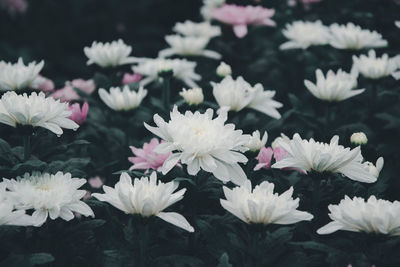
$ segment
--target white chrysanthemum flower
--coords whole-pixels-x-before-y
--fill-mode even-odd
[[[194,232],[194,229],[182,215],[175,212],[163,212],[163,210],[182,199],[186,189],[182,189],[174,193],[174,192],[178,187],[179,183],[172,181],[173,182],[164,183],[157,180],[156,172],[152,172],[150,179],[146,177],[135,178],[132,186],[132,178],[126,173],[121,174],[119,182],[116,183],[114,188],[103,185],[104,194],[95,193],[91,195],[99,200],[107,202],[118,209],[128,214],[137,214],[145,217],[156,216],[174,225],[190,232]]]
[[[132,68],[134,72],[141,75],[147,77],[140,81],[141,86],[144,86],[156,80],[160,77],[158,75],[160,70],[168,69],[173,71],[173,76],[177,79],[182,80],[187,86],[192,87],[200,87],[194,82],[201,79],[201,76],[195,72],[196,62],[188,61],[184,59],[169,59],[158,58],[154,59],[147,59]]]
[[[170,48],[162,49],[164,50],[159,51],[159,57],[163,58],[168,57],[175,55],[186,56],[202,56],[211,58],[216,59],[220,59],[221,55],[217,52],[205,49],[209,42],[209,38],[205,37],[194,37],[190,36],[186,37],[183,37],[179,35],[169,35],[165,37],[166,42],[170,45]]]
[[[200,12],[203,17],[206,21],[210,21],[213,17],[213,13],[215,9],[225,4],[226,0],[203,0],[203,5],[200,10]]]
[[[280,147],[281,149],[280,142],[284,142],[288,144],[290,144],[291,139],[287,136],[285,134],[281,133],[281,136],[280,136],[276,138],[275,139],[271,144],[271,147],[274,149]]]
[[[232,74],[232,70],[230,65],[226,64],[225,62],[221,62],[217,68],[216,70],[216,74],[220,77],[224,77],[229,76]]]
[[[187,90],[183,88],[183,90],[178,94],[184,98],[185,102],[189,104],[190,105],[197,105],[203,102],[204,101],[204,97],[203,92],[201,88],[192,88]]]
[[[87,65],[96,64],[102,67],[114,67],[122,65],[127,64],[133,63],[141,61],[141,59],[133,57],[129,57],[133,47],[126,45],[120,38],[118,41],[114,41],[110,43],[108,42],[104,43],[100,42],[96,42],[96,41],[92,43],[91,47],[85,47],[84,50],[85,55],[88,57]]]
[[[235,111],[239,111],[247,107],[261,112],[278,120],[281,116],[276,109],[282,107],[282,103],[273,100],[276,91],[265,91],[262,85],[258,83],[253,87],[241,77],[238,77],[235,81],[231,76],[227,76],[219,83],[211,82],[213,89],[213,94],[220,107]]]
[[[247,158],[241,153],[247,150],[245,146],[249,140],[249,135],[243,135],[241,130],[235,130],[235,125],[231,124],[224,124],[227,119],[226,112],[221,112],[217,118],[213,119],[213,110],[209,109],[204,113],[187,111],[182,115],[175,106],[170,115],[170,120],[167,124],[157,113],[154,117],[154,121],[158,127],[154,127],[150,126],[145,123],[145,127],[153,133],[166,141],[155,148],[155,152],[162,154],[173,152],[170,156],[164,163],[162,170],[163,174],[168,173],[179,161],[183,164],[187,164],[187,170],[190,175],[196,175],[200,169],[213,173],[214,176],[224,182],[232,181],[233,183],[242,184],[246,179],[246,175],[238,164],[247,162]]]
[[[174,31],[184,36],[197,37],[202,37],[210,39],[221,35],[221,28],[218,26],[211,25],[208,21],[206,21],[198,23],[192,21],[187,20],[183,23],[179,22],[174,25],[173,30]]]
[[[353,23],[349,23],[346,25],[340,25],[335,23],[330,26],[331,36],[330,41],[330,45],[338,49],[353,49],[374,48],[383,47],[387,46],[388,42],[386,40],[382,39],[382,35],[374,31],[367,30],[363,29],[359,26],[354,25]]]
[[[27,65],[28,66],[24,65],[22,58],[19,58],[17,63],[13,64],[11,63],[7,63],[3,61],[0,62],[0,91],[24,89],[30,87],[37,77],[39,73],[42,69],[44,65],[44,61],[43,60],[36,65],[36,62],[32,62]]]
[[[381,171],[384,165],[384,161],[383,157],[379,157],[377,160],[375,166],[373,163],[369,162],[368,161],[363,163],[363,164],[368,172],[375,177],[378,178]]]
[[[365,145],[368,141],[367,137],[364,132],[355,132],[357,133],[353,133],[350,138],[350,142],[357,145]]]
[[[80,126],[72,120],[68,118],[72,113],[68,108],[68,103],[60,103],[60,101],[50,97],[46,97],[44,93],[41,92],[38,94],[34,92],[27,96],[26,92],[22,95],[18,95],[13,91],[4,94],[0,100],[0,123],[6,124],[13,127],[17,127],[19,125],[26,125],[34,127],[42,127],[47,129],[60,136],[64,131],[60,128],[73,129],[75,130]]]
[[[279,144],[288,154],[285,158],[272,165],[272,168],[277,168],[279,169],[288,167],[297,168],[307,171],[339,173],[353,180],[368,183],[374,183],[377,179],[367,171],[362,163],[363,158],[359,147],[352,149],[338,145],[339,137],[335,136],[331,139],[330,143],[323,143],[314,141],[314,139],[306,140],[301,139],[300,135],[296,133],[293,137],[289,144],[285,142],[279,142]]]
[[[257,130],[253,132],[249,141],[246,146],[248,147],[250,151],[254,152],[258,151],[263,147],[264,147],[267,141],[268,137],[268,135],[266,131],[265,131],[263,136],[261,140],[261,137],[260,132]]]
[[[301,49],[306,49],[310,46],[315,45],[324,45],[329,43],[330,33],[329,28],[321,23],[319,20],[314,22],[304,21],[296,21],[291,24],[286,24],[286,28],[282,32],[283,34],[289,41],[282,44],[280,47],[281,50],[294,49],[300,48]]]
[[[292,199],[293,187],[280,195],[273,192],[275,184],[265,181],[258,185],[252,190],[251,180],[247,180],[242,186],[231,189],[224,186],[223,189],[226,199],[219,199],[222,207],[246,223],[262,224],[266,225],[271,224],[282,224],[284,225],[296,223],[304,220],[308,221],[312,219],[313,215],[307,212],[297,210],[299,203],[299,199]]]
[[[364,89],[359,89],[353,90],[357,85],[358,72],[347,73],[339,69],[336,74],[331,70],[329,70],[325,78],[324,75],[320,69],[316,69],[316,78],[317,80],[315,84],[308,80],[304,80],[304,83],[308,90],[317,98],[326,101],[331,102],[335,102],[342,101],[362,93],[366,90]]]
[[[147,90],[142,87],[139,88],[138,92],[131,90],[129,86],[125,85],[122,89],[119,87],[111,87],[109,92],[102,88],[100,88],[98,92],[101,99],[108,107],[114,110],[119,111],[126,111],[134,109],[138,107],[141,103],[144,98],[147,94]]]
[[[317,230],[317,234],[330,234],[339,230],[372,233],[399,236],[400,234],[400,202],[398,201],[391,202],[383,199],[378,199],[374,196],[370,196],[366,202],[364,198],[356,197],[352,199],[347,196],[337,205],[329,205],[328,208],[330,212],[329,216],[333,221]]]
[[[400,21],[395,21],[395,26],[399,28],[400,28]]]
[[[82,185],[86,183],[86,179],[72,178],[70,173],[57,172],[56,174],[40,173],[33,173],[31,176],[28,172],[22,177],[18,177],[15,179],[3,179],[3,182],[8,190],[9,198],[14,205],[16,209],[20,209],[25,210],[34,209],[32,216],[35,219],[38,227],[47,221],[48,215],[53,220],[59,217],[64,220],[68,221],[74,218],[73,212],[77,212],[85,216],[90,216],[94,217],[94,213],[88,205],[80,200],[86,194],[86,190],[78,190]]]
[[[392,57],[394,58],[389,58],[387,54],[383,54],[382,57],[376,57],[376,54],[374,50],[370,50],[368,53],[368,56],[364,55],[360,55],[360,57],[353,56],[353,71],[357,71],[367,78],[376,79],[382,78],[390,75],[396,71],[396,69],[400,68],[400,56]]]

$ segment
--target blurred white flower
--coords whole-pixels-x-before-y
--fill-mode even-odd
[[[119,111],[126,111],[134,109],[138,107],[141,103],[144,98],[147,94],[148,91],[142,87],[139,88],[138,92],[131,90],[129,86],[125,85],[122,89],[119,87],[111,87],[109,92],[102,88],[100,88],[98,92],[101,99],[108,107],[114,110]]]
[[[225,62],[221,62],[217,68],[216,71],[216,73],[218,76],[224,78],[222,77],[230,76],[232,74],[232,70],[230,65],[226,64]]]
[[[281,50],[294,49],[299,48],[306,49],[310,46],[315,45],[324,45],[329,43],[330,33],[329,28],[321,23],[319,20],[314,22],[304,21],[296,21],[291,24],[286,24],[286,28],[282,32],[283,34],[289,41],[282,44],[280,47]]]
[[[118,41],[114,41],[110,43],[109,42],[103,43],[94,41],[90,47],[85,47],[84,50],[85,55],[88,57],[87,65],[96,64],[102,67],[114,67],[122,65],[127,64],[133,63],[141,61],[141,59],[129,56],[132,50],[132,47],[127,45],[120,39]]]
[[[182,22],[177,22],[172,30],[184,36],[191,37],[202,37],[210,39],[221,35],[221,30],[219,26],[216,26],[212,25],[207,21],[197,23],[189,20],[184,21],[186,22],[180,23]]]
[[[266,131],[265,131],[263,136],[261,140],[261,137],[260,132],[257,130],[253,132],[249,141],[246,146],[248,147],[250,151],[254,152],[258,151],[263,147],[264,147],[267,141],[268,137],[268,135]]]
[[[265,91],[262,85],[258,83],[253,87],[241,77],[238,77],[235,81],[231,76],[227,76],[219,83],[211,82],[213,89],[213,94],[220,107],[235,111],[239,111],[246,107],[249,108],[254,109],[278,120],[281,116],[276,109],[282,107],[282,103],[273,100],[276,91]]]
[[[274,149],[278,147],[282,147],[278,144],[280,144],[280,142],[284,142],[288,144],[290,143],[291,139],[287,136],[285,134],[281,133],[281,136],[280,136],[276,138],[275,139],[271,144],[271,147]]]
[[[217,52],[205,49],[209,41],[209,37],[194,37],[190,36],[186,37],[183,37],[179,35],[169,35],[165,37],[166,42],[170,45],[170,48],[167,48],[160,51],[159,52],[158,56],[162,58],[169,57],[174,55],[187,56],[202,56],[211,58],[216,59],[220,59],[221,55]]]
[[[168,159],[164,162],[162,170],[163,174],[168,173],[179,161],[183,164],[187,164],[187,170],[190,175],[196,175],[202,169],[213,174],[217,178],[224,182],[232,181],[233,183],[242,184],[246,179],[246,175],[243,171],[238,163],[247,163],[247,158],[241,153],[247,150],[245,146],[249,140],[249,135],[243,135],[241,130],[235,130],[235,124],[225,124],[227,117],[226,112],[220,113],[218,117],[213,120],[213,110],[209,109],[204,113],[187,111],[182,115],[175,106],[170,115],[170,121],[166,122],[157,114],[153,117],[157,127],[148,126],[145,122],[145,127],[154,134],[167,141],[157,146],[154,151],[160,154],[164,154],[173,152]]]
[[[77,212],[85,216],[90,216],[94,217],[94,213],[88,205],[80,200],[86,194],[86,190],[78,190],[82,185],[86,183],[86,179],[72,178],[70,173],[57,172],[56,174],[43,173],[35,173],[31,174],[27,173],[22,177],[18,177],[15,179],[3,179],[3,182],[8,190],[9,198],[14,205],[16,209],[26,210],[33,209],[34,211],[32,215],[36,222],[36,226],[40,226],[47,221],[48,215],[53,220],[59,217],[64,220],[68,221],[74,218],[73,212]]]
[[[293,137],[290,143],[283,141],[279,142],[279,146],[283,148],[288,154],[286,157],[272,165],[272,168],[279,168],[279,169],[288,167],[297,168],[307,171],[324,172],[339,173],[353,180],[368,183],[376,182],[377,178],[368,172],[362,163],[363,159],[359,146],[353,149],[348,148],[338,145],[339,137],[335,136],[331,139],[330,143],[323,143],[314,141],[314,139],[306,140],[301,139],[300,135],[296,133]]]
[[[182,199],[186,189],[182,189],[174,193],[174,192],[178,187],[179,183],[173,181],[166,183],[157,180],[156,172],[152,172],[150,178],[144,177],[134,179],[133,186],[131,177],[126,173],[121,174],[119,182],[116,183],[114,188],[104,185],[103,188],[105,194],[95,193],[91,195],[99,200],[107,202],[116,208],[128,214],[138,214],[144,217],[156,216],[174,225],[190,232],[194,232],[194,229],[182,215],[175,212],[163,212],[163,210]]]
[[[325,78],[324,75],[320,69],[316,69],[316,84],[312,83],[311,81],[305,80],[304,83],[308,90],[317,98],[325,101],[334,102],[342,101],[362,93],[366,90],[364,89],[359,89],[353,90],[357,85],[358,72],[347,73],[339,69],[336,74],[331,70],[329,70]]]
[[[185,89],[184,89],[178,94],[184,98],[185,102],[189,104],[190,105],[197,105],[203,102],[204,101],[204,97],[203,92],[201,88],[192,88],[187,90]]]
[[[328,208],[330,212],[329,216],[333,221],[317,230],[317,234],[330,234],[339,230],[372,233],[399,236],[400,234],[400,202],[398,201],[391,202],[383,199],[378,199],[374,196],[370,196],[366,202],[364,198],[356,197],[352,199],[347,196],[337,205],[329,205]]]
[[[387,54],[383,54],[382,57],[376,57],[376,53],[373,49],[368,52],[368,56],[364,55],[357,56],[353,56],[353,65],[352,70],[360,73],[365,77],[373,79],[377,79],[388,76],[395,72],[400,66],[400,56],[392,57],[394,58],[389,58]]]
[[[192,87],[200,87],[194,82],[201,79],[201,76],[195,72],[196,62],[188,61],[184,59],[169,59],[158,58],[154,59],[147,59],[132,68],[135,73],[136,73],[146,77],[140,81],[140,85],[144,86],[156,80],[160,77],[158,75],[160,70],[164,70],[168,69],[173,71],[173,76],[177,79],[182,80],[187,86]]]
[[[203,5],[200,10],[201,14],[205,20],[210,21],[213,17],[213,13],[215,9],[225,4],[226,0],[203,0]]]
[[[363,164],[370,174],[371,174],[375,177],[378,178],[381,171],[384,165],[384,161],[383,157],[379,157],[377,160],[375,166],[373,163],[369,162],[368,161],[363,163]]]
[[[354,25],[353,23],[349,23],[346,25],[340,25],[335,23],[330,26],[331,36],[330,41],[330,45],[338,49],[353,49],[374,48],[383,47],[387,46],[388,42],[386,40],[382,39],[382,35],[374,31],[367,30],[363,29],[359,26]]]
[[[0,62],[0,91],[24,89],[30,87],[38,76],[44,65],[44,61],[43,60],[36,64],[36,61],[32,62],[27,65],[24,65],[22,58],[19,58],[17,63],[11,64],[13,63],[7,63],[3,61]]]
[[[367,137],[364,132],[355,132],[357,133],[353,133],[350,138],[350,142],[357,145],[363,145],[367,143],[368,141]]]
[[[250,224],[251,223],[268,225],[269,224],[282,224],[284,225],[296,223],[304,220],[308,221],[312,219],[313,215],[307,212],[297,210],[299,203],[299,199],[292,199],[293,187],[280,195],[273,192],[275,184],[265,181],[258,185],[252,190],[251,180],[247,180],[242,186],[231,189],[224,186],[223,188],[226,199],[219,199],[222,207],[246,223]]]
[[[72,113],[69,109],[67,103],[60,103],[60,101],[50,97],[46,97],[43,92],[38,93],[34,92],[27,96],[26,92],[22,95],[17,95],[13,90],[3,95],[0,100],[0,123],[6,124],[13,127],[17,127],[19,125],[26,125],[34,127],[42,127],[47,129],[60,136],[64,131],[60,128],[72,129],[76,130],[80,126],[72,120],[68,118]]]
[[[395,21],[395,26],[399,28],[400,28],[400,21]]]

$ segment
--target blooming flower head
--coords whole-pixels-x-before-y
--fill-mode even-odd
[[[258,162],[254,168],[254,172],[263,168],[266,169],[270,169],[271,165],[271,162],[273,154],[274,153],[272,148],[270,147],[262,147],[259,152],[259,153],[256,158]]]
[[[54,91],[55,87],[54,82],[51,80],[47,78],[42,76],[39,74],[33,82],[32,81],[31,88],[40,90],[44,92],[50,92]]]
[[[308,221],[312,219],[314,216],[307,212],[297,210],[299,203],[299,199],[292,199],[293,187],[280,195],[273,192],[275,184],[265,181],[258,185],[252,190],[251,180],[246,180],[242,186],[231,189],[224,186],[223,189],[226,199],[221,199],[220,202],[222,207],[246,223],[250,224],[250,223],[267,225],[270,224],[282,224],[284,225],[296,223],[304,220]]]
[[[5,61],[0,61],[0,91],[13,90],[18,90],[27,88],[31,87],[34,82],[37,78],[44,65],[44,61],[43,60],[37,64],[35,61],[28,64],[29,65],[24,65],[22,58],[19,58],[17,63],[13,64],[4,62]]]
[[[377,79],[388,76],[395,72],[396,68],[400,68],[400,56],[389,58],[387,54],[383,54],[382,57],[376,57],[376,54],[374,50],[370,50],[368,53],[368,56],[364,55],[360,55],[359,57],[353,56],[353,67],[352,67],[354,71],[358,71],[360,73],[364,76],[371,79]]]
[[[186,21],[182,23],[180,22],[176,23],[174,27],[173,26],[173,31],[187,37],[201,37],[209,39],[221,35],[221,30],[219,26],[215,26],[211,25],[208,21],[198,23],[188,20],[186,20]]]
[[[80,100],[81,98],[74,88],[70,86],[65,86],[64,88],[57,90],[53,93],[51,95],[54,99],[58,99],[62,102],[67,102],[75,100]]]
[[[274,9],[270,9],[264,8],[260,6],[240,6],[232,4],[226,4],[218,8],[213,11],[213,18],[223,23],[233,25],[233,30],[235,34],[238,38],[243,38],[247,33],[247,25],[257,25],[274,26],[277,24],[270,18],[274,15],[275,11]]]
[[[163,49],[159,53],[159,57],[169,57],[174,55],[187,56],[202,56],[211,58],[216,59],[220,59],[221,55],[217,52],[205,49],[209,41],[209,37],[203,37],[187,36],[183,37],[179,35],[169,35],[165,37],[166,42],[170,45],[170,48]]]
[[[69,119],[73,120],[75,122],[80,125],[86,120],[89,108],[89,106],[87,102],[84,102],[83,106],[82,104],[82,109],[79,103],[75,103],[70,105],[68,109],[72,111],[72,113],[69,117]]]
[[[203,17],[206,21],[210,21],[213,17],[213,14],[214,10],[221,6],[225,4],[226,0],[203,0],[203,5],[200,10],[200,12]]]
[[[232,70],[230,65],[226,64],[225,62],[221,62],[217,68],[216,70],[216,74],[220,77],[225,78],[223,77],[230,76],[232,74]]]
[[[317,98],[325,101],[332,102],[336,102],[345,100],[359,94],[363,93],[366,89],[359,89],[353,90],[357,85],[358,72],[347,73],[339,69],[336,74],[331,70],[328,71],[326,78],[320,69],[316,69],[316,78],[317,80],[315,84],[308,80],[305,80],[304,83],[308,90]]]
[[[147,173],[149,169],[161,171],[164,163],[173,153],[169,152],[164,154],[157,154],[154,150],[161,142],[156,138],[152,138],[149,143],[144,143],[143,148],[138,148],[131,146],[129,147],[135,156],[133,157],[129,157],[128,160],[133,164],[129,170],[144,169]],[[161,141],[162,143],[166,141]]]
[[[196,62],[188,61],[184,59],[169,59],[158,58],[154,59],[148,59],[141,62],[136,66],[133,67],[133,71],[138,74],[146,77],[140,81],[140,85],[144,86],[151,82],[156,81],[159,77],[158,75],[160,70],[166,70],[164,69],[172,70],[174,78],[181,80],[189,87],[200,87],[194,82],[201,79],[201,76],[195,72]]]
[[[339,230],[372,233],[399,236],[400,234],[400,202],[398,201],[391,202],[383,199],[378,199],[374,196],[370,196],[366,202],[364,198],[356,197],[352,199],[347,196],[337,205],[329,205],[328,208],[330,212],[329,216],[333,221],[317,230],[317,234],[330,234]]]
[[[118,41],[114,41],[110,43],[109,42],[105,43],[99,42],[93,42],[91,47],[85,47],[84,50],[85,55],[88,57],[87,65],[96,64],[102,67],[114,67],[126,64],[135,63],[138,59],[133,57],[129,57],[133,47],[126,45],[120,38]]]
[[[68,118],[72,113],[68,108],[68,104],[60,102],[51,97],[46,97],[43,92],[37,93],[33,92],[29,96],[25,93],[22,95],[18,95],[13,91],[4,94],[0,100],[0,123],[6,124],[13,127],[17,127],[17,125],[25,125],[35,127],[42,127],[47,129],[60,136],[64,131],[60,128],[73,129],[75,130],[80,126]]]
[[[258,151],[263,147],[264,147],[267,141],[268,137],[268,135],[266,131],[265,131],[263,136],[261,140],[261,137],[260,132],[257,130],[253,132],[249,141],[247,145],[246,145],[249,149],[250,151],[254,152]]]
[[[119,87],[111,87],[109,92],[102,88],[99,89],[99,95],[102,101],[110,108],[116,111],[126,111],[134,109],[138,107],[141,103],[144,98],[147,94],[147,90],[142,87],[139,88],[138,92],[131,90],[127,84],[122,89]]]
[[[357,26],[352,23],[348,23],[347,25],[340,25],[335,23],[330,26],[331,35],[330,40],[330,45],[338,49],[355,49],[357,50],[365,48],[372,48],[383,47],[387,46],[387,41],[381,38],[383,36],[375,31],[365,30],[360,28],[362,27]]]
[[[140,81],[142,78],[142,76],[138,74],[134,73],[133,74],[127,73],[125,73],[122,80],[122,84],[124,85],[132,83],[136,83]]]
[[[73,212],[78,212],[85,216],[94,216],[93,212],[89,206],[80,200],[85,194],[86,190],[78,190],[82,185],[86,183],[86,179],[72,178],[70,173],[57,172],[56,174],[42,173],[35,173],[31,174],[27,173],[22,177],[18,177],[15,179],[2,179],[9,192],[9,196],[10,200],[17,209],[26,210],[35,209],[32,215],[39,227],[47,220],[48,216],[53,220],[59,217],[67,221],[74,218]]]
[[[51,94],[52,97],[56,99],[60,99],[61,102],[67,102],[77,100],[81,100],[80,96],[76,90],[80,91],[88,95],[92,94],[94,91],[96,87],[94,81],[91,79],[87,80],[79,79],[73,79],[75,80],[65,82],[65,86],[61,89],[57,90]]]
[[[243,135],[241,130],[236,130],[233,124],[224,124],[227,119],[226,112],[221,112],[218,117],[213,119],[213,110],[209,109],[203,114],[198,111],[194,113],[187,111],[182,115],[175,106],[170,115],[170,121],[166,122],[157,114],[153,117],[157,127],[150,126],[145,123],[145,127],[153,133],[166,141],[157,146],[155,152],[163,154],[173,152],[163,164],[162,172],[165,174],[171,170],[179,161],[187,166],[188,173],[191,175],[196,175],[200,169],[213,173],[214,176],[224,182],[232,181],[234,183],[239,184],[243,183],[246,178],[245,174],[238,163],[243,163],[247,162],[247,158],[241,153],[247,150],[245,146],[249,140],[249,135]]]
[[[286,28],[282,32],[283,34],[289,41],[282,44],[280,47],[281,50],[301,48],[299,49],[306,49],[310,46],[315,45],[324,45],[329,43],[330,33],[329,28],[322,24],[320,20],[314,22],[304,21],[296,21],[291,24],[286,24]]]
[[[219,83],[211,82],[213,89],[213,94],[217,102],[221,108],[227,108],[228,110],[239,111],[246,107],[254,109],[274,118],[278,120],[281,116],[276,109],[282,107],[282,103],[273,100],[276,91],[265,91],[262,85],[258,83],[253,87],[241,77],[238,77],[235,81],[231,76],[227,76]]]
[[[185,102],[189,104],[190,105],[197,105],[203,102],[204,101],[204,97],[203,92],[201,88],[192,88],[187,90],[183,88],[183,90],[178,94],[184,98]]]
[[[296,133],[293,138],[289,143],[283,142],[279,142],[279,144],[288,154],[286,157],[272,165],[272,168],[283,168],[288,167],[297,168],[307,171],[339,173],[353,180],[368,183],[374,183],[377,179],[367,171],[362,163],[363,158],[359,147],[353,148],[355,149],[346,148],[338,144],[339,137],[334,135],[329,144],[314,141],[314,139],[306,140],[301,139],[300,135]]]
[[[86,80],[79,78],[78,78],[66,83],[67,86],[72,86],[70,87],[76,88],[88,95],[91,95],[94,91],[96,88],[96,86],[93,79]]]
[[[163,210],[182,199],[186,189],[182,189],[176,192],[174,192],[178,187],[179,183],[173,181],[166,183],[157,180],[156,172],[153,172],[150,177],[135,178],[133,184],[130,176],[126,173],[121,174],[119,182],[116,183],[114,188],[104,185],[103,188],[105,194],[100,194],[96,193],[91,195],[101,201],[107,202],[116,208],[128,214],[138,214],[144,217],[156,216],[174,225],[190,232],[194,232],[194,229],[183,216],[175,212],[163,212]]]
[[[351,143],[358,145],[363,145],[367,143],[368,141],[367,136],[362,132],[356,132],[358,133],[353,133],[350,138]]]
[[[379,157],[381,158],[378,158],[375,165],[372,163],[367,161],[363,163],[364,166],[367,171],[372,175],[377,178],[378,178],[381,171],[384,165],[384,161],[383,157]]]

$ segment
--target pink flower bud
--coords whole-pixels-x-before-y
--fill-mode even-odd
[[[139,74],[133,73],[134,74],[126,73],[125,73],[122,80],[122,84],[126,84],[139,82],[142,78],[143,77]]]
[[[74,121],[78,124],[81,125],[86,120],[88,112],[89,106],[87,102],[86,102],[82,105],[82,109],[79,104],[80,103],[75,103],[70,105],[68,109],[72,111],[72,113],[69,117],[70,119]]]

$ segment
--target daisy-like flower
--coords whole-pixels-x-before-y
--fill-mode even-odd
[[[94,213],[88,205],[80,200],[86,194],[86,190],[78,190],[82,185],[86,183],[86,179],[72,178],[70,173],[57,172],[56,174],[43,173],[35,173],[31,174],[27,173],[22,177],[18,177],[15,179],[3,179],[3,182],[8,190],[9,198],[14,205],[16,209],[27,210],[34,209],[32,216],[36,221],[37,226],[44,224],[49,216],[53,220],[59,217],[64,220],[68,221],[74,218],[73,212],[77,212],[85,216],[90,216],[94,217]]]
[[[365,48],[373,48],[384,47],[388,44],[386,40],[382,39],[382,35],[374,31],[367,30],[363,29],[359,26],[354,25],[353,23],[349,23],[346,25],[340,25],[335,23],[330,26],[331,37],[330,38],[330,45],[338,49],[355,49],[357,50]]]
[[[248,33],[247,25],[253,25],[276,26],[276,23],[270,18],[274,15],[275,11],[274,9],[270,9],[259,6],[240,6],[232,4],[226,4],[218,8],[213,11],[213,18],[223,23],[232,25],[234,33],[239,38],[243,38]]]
[[[320,69],[316,69],[316,78],[317,80],[315,84],[305,79],[304,83],[308,90],[317,98],[325,101],[332,102],[337,102],[342,101],[362,93],[366,90],[364,89],[359,89],[353,90],[357,85],[358,72],[347,73],[339,69],[336,74],[331,70],[329,70],[325,78],[324,75]]]
[[[192,88],[187,90],[183,88],[183,90],[178,94],[184,98],[185,102],[189,104],[190,105],[197,105],[203,102],[204,100],[204,96],[203,92],[201,88]]]
[[[144,98],[147,94],[147,90],[142,87],[139,88],[138,92],[131,90],[127,84],[122,89],[119,87],[111,87],[109,92],[102,88],[99,89],[99,95],[102,101],[110,108],[116,111],[126,111],[134,109],[138,107],[141,103]]]
[[[398,201],[391,202],[383,199],[378,199],[374,196],[370,196],[366,202],[364,198],[356,197],[352,199],[347,196],[337,205],[329,205],[328,208],[330,212],[329,216],[333,221],[317,230],[317,234],[330,234],[339,230],[357,232],[361,232],[381,234],[396,236],[400,236],[400,202]]]
[[[363,164],[368,172],[374,176],[374,177],[378,178],[381,171],[384,165],[384,161],[383,157],[379,157],[377,160],[375,165],[372,163],[367,161],[363,163]]]
[[[249,149],[250,151],[254,152],[258,151],[263,147],[264,147],[267,141],[268,137],[268,136],[267,132],[264,132],[264,134],[262,138],[261,137],[260,132],[257,130],[253,132],[249,141],[247,145],[246,145]]]
[[[280,224],[284,225],[296,223],[302,221],[308,221],[312,219],[313,215],[307,212],[297,210],[299,203],[299,199],[292,199],[293,187],[280,195],[277,193],[274,194],[274,184],[265,181],[258,185],[252,190],[251,180],[247,180],[242,186],[231,189],[224,186],[223,189],[226,199],[221,199],[220,202],[223,208],[246,223],[261,224],[265,225],[272,224]]]
[[[210,21],[213,17],[213,14],[214,10],[221,6],[225,4],[226,0],[203,0],[203,5],[200,10],[200,12],[203,17],[206,21]]]
[[[131,151],[136,156],[127,158],[133,164],[129,170],[144,169],[147,173],[151,169],[161,171],[164,163],[173,153],[169,152],[164,154],[159,154],[154,151],[156,147],[161,143],[157,138],[152,138],[149,143],[144,143],[142,148],[138,148],[130,146]],[[165,141],[161,141],[162,144]]]
[[[209,109],[203,114],[197,111],[193,113],[187,110],[185,114],[181,114],[175,106],[170,115],[170,121],[166,122],[157,114],[153,117],[157,127],[148,126],[145,122],[145,127],[153,133],[166,141],[157,146],[155,152],[163,154],[173,152],[169,158],[164,162],[162,170],[163,174],[168,173],[179,161],[183,164],[187,164],[187,170],[190,175],[196,175],[200,169],[213,173],[214,176],[224,182],[232,181],[233,183],[242,184],[246,179],[246,175],[243,171],[238,163],[243,163],[247,162],[247,158],[241,153],[247,150],[245,146],[249,140],[249,135],[243,135],[241,130],[235,130],[235,126],[232,124],[225,125],[227,118],[226,112],[221,112],[217,118],[213,119],[213,110]]]
[[[114,41],[110,43],[109,42],[103,43],[94,41],[90,47],[85,47],[84,50],[85,55],[88,57],[87,65],[96,64],[102,67],[114,67],[127,64],[134,63],[140,61],[140,58],[130,57],[132,47],[127,45],[120,39],[118,41]]]
[[[211,58],[216,59],[220,59],[221,55],[217,52],[205,49],[209,41],[209,37],[192,37],[194,36],[183,37],[179,35],[169,35],[165,37],[166,42],[170,45],[170,48],[167,48],[160,51],[158,56],[163,58],[168,57],[175,55],[186,56],[202,56]]]
[[[22,95],[17,95],[13,90],[3,95],[0,100],[0,123],[15,127],[19,125],[25,125],[35,127],[42,127],[47,129],[60,136],[64,131],[60,128],[72,129],[76,130],[80,126],[72,120],[68,118],[72,113],[69,109],[67,103],[61,103],[57,100],[51,97],[46,97],[42,91],[38,94],[34,92],[29,96],[25,93]]]
[[[296,21],[290,24],[286,24],[286,28],[282,32],[283,34],[289,41],[282,44],[280,47],[281,50],[294,49],[300,48],[301,49],[306,49],[310,46],[315,45],[324,45],[329,43],[330,33],[329,28],[321,23],[319,20],[314,22],[304,21]]]
[[[182,23],[180,22],[176,23],[174,27],[173,26],[173,31],[188,37],[201,37],[209,39],[216,37],[221,35],[221,30],[219,26],[216,26],[212,25],[208,22],[207,21],[198,23],[188,20],[186,20],[186,21]]]
[[[235,81],[231,76],[227,76],[219,83],[211,82],[213,89],[213,94],[217,102],[221,108],[225,108],[234,111],[239,111],[245,108],[249,108],[254,109],[278,120],[281,116],[276,109],[282,107],[282,103],[273,100],[276,91],[265,91],[262,85],[258,83],[253,87],[241,77],[238,77]]]
[[[377,79],[385,77],[390,75],[396,71],[396,69],[400,68],[400,56],[392,57],[394,58],[389,58],[387,54],[383,54],[382,57],[376,57],[376,53],[373,49],[368,52],[368,56],[364,55],[359,55],[361,57],[353,56],[353,67],[352,67],[354,71],[358,71],[360,73],[364,76],[371,79]]]
[[[173,71],[173,77],[177,79],[182,80],[187,86],[192,87],[200,87],[194,82],[201,79],[201,76],[195,72],[196,62],[188,61],[184,59],[168,59],[158,58],[154,59],[149,59],[145,60],[137,65],[133,67],[133,71],[138,74],[146,77],[140,81],[140,85],[144,86],[156,80],[160,77],[158,75],[160,70],[164,70],[168,69]]]
[[[359,147],[352,149],[338,145],[339,137],[335,136],[331,139],[330,143],[323,143],[314,141],[314,139],[306,140],[301,139],[300,135],[296,133],[293,138],[289,143],[284,142],[279,142],[279,146],[283,148],[289,155],[272,165],[272,168],[284,168],[288,167],[297,168],[307,171],[324,172],[339,173],[353,180],[368,183],[372,183],[377,180],[375,176],[371,175],[362,163],[363,158]]]
[[[3,61],[0,62],[0,91],[13,90],[18,90],[28,88],[36,85],[35,81],[38,77],[38,76],[44,65],[44,61],[43,60],[36,65],[36,62],[32,62],[27,65],[24,65],[22,58],[19,58],[17,63],[13,64],[11,63],[7,63]]]
[[[153,172],[149,178],[145,177],[135,178],[133,185],[131,177],[126,173],[121,174],[119,182],[116,183],[114,188],[103,185],[104,194],[95,193],[91,195],[99,200],[107,202],[116,208],[128,214],[137,214],[146,217],[156,216],[174,225],[190,232],[194,232],[194,228],[189,223],[182,215],[175,212],[163,212],[163,210],[182,199],[186,189],[182,189],[176,192],[174,192],[178,187],[179,183],[173,181],[168,183],[164,183],[157,180],[156,172]]]

